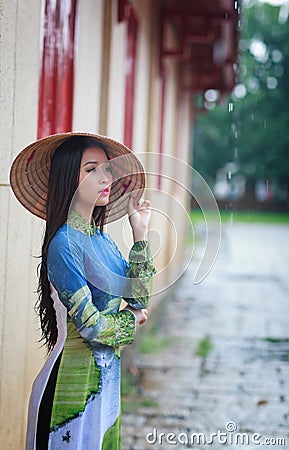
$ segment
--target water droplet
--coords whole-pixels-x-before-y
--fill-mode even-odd
[[[238,149],[239,148],[235,147],[234,152],[234,158],[237,159],[238,157]]]
[[[266,190],[268,193],[269,189],[269,181],[267,178],[266,183]]]
[[[234,8],[237,9],[238,9],[238,1],[235,1],[234,4]]]
[[[268,128],[267,127],[267,121],[268,120],[264,119],[264,129]]]
[[[231,171],[228,171],[227,177],[228,175],[228,180],[232,180],[231,179],[232,174]]]
[[[231,112],[233,111],[233,106],[234,106],[232,102],[229,102],[228,107],[228,111]]]
[[[230,218],[230,222],[232,225],[233,221],[234,215],[233,211],[231,211]]]

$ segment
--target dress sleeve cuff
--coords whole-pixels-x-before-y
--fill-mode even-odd
[[[150,252],[149,242],[144,240],[140,240],[142,241],[136,241],[133,245],[129,253],[129,257],[128,258],[130,263],[140,263],[149,261],[151,259]]]

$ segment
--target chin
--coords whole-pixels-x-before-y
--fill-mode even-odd
[[[98,200],[95,204],[95,206],[105,206],[109,203],[109,199],[104,199],[102,200]]]

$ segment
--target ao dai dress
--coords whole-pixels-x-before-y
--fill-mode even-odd
[[[135,315],[129,310],[119,310],[122,297],[135,309],[146,308],[150,301],[152,278],[155,268],[151,259],[148,241],[138,241],[132,246],[127,262],[109,235],[94,228],[79,215],[72,211],[67,222],[57,232],[49,244],[47,262],[52,297],[57,316],[58,330],[58,341],[34,384],[30,401],[29,416],[26,450],[38,449],[63,450],[121,450],[120,369],[120,346],[132,343],[135,337],[136,322]],[[43,432],[44,423],[47,422],[47,433]]]

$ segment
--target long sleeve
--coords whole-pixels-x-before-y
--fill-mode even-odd
[[[136,319],[134,314],[128,310],[111,313],[103,313],[97,309],[92,300],[91,292],[87,284],[83,262],[82,250],[74,242],[69,242],[64,233],[60,235],[56,235],[50,243],[48,253],[48,276],[51,282],[57,291],[60,299],[67,309],[68,315],[85,341],[91,346],[97,343],[108,345],[114,347],[122,345],[129,344],[134,341],[136,330]]]
[[[127,286],[125,291],[124,300],[135,309],[139,309],[146,308],[150,303],[151,299],[153,275],[156,273],[156,269],[151,258],[149,242],[147,241],[136,241],[129,252],[128,262],[129,260],[129,266],[126,270],[126,275],[128,279]]]

